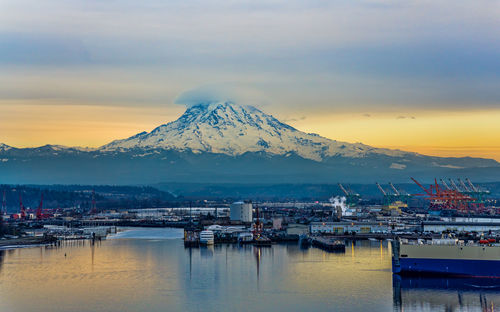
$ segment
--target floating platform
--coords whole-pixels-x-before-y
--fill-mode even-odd
[[[327,251],[338,252],[345,252],[345,243],[335,238],[321,237],[313,237],[311,241],[312,245],[313,246]]]
[[[270,247],[272,246],[272,242],[271,239],[268,238],[263,236],[259,236],[261,237],[254,238],[253,243],[254,246],[263,247]]]

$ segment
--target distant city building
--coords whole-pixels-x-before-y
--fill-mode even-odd
[[[282,228],[282,218],[273,218],[273,229],[276,230],[281,230]]]
[[[389,231],[388,223],[376,222],[312,222],[310,225],[310,230],[311,234],[322,234],[320,233],[334,234],[355,233],[384,233]]]
[[[253,209],[252,204],[253,203],[249,202],[238,201],[230,205],[230,220],[233,221],[239,221],[249,223],[253,221]]]
[[[500,222],[491,218],[490,220],[481,222],[477,220],[463,221],[425,221],[422,223],[424,232],[429,232],[440,233],[444,231],[465,232],[479,232],[500,231]]]

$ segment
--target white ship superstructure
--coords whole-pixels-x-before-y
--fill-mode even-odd
[[[205,245],[213,245],[214,243],[214,235],[213,231],[209,230],[205,230],[200,232],[199,241],[200,239],[200,244]]]

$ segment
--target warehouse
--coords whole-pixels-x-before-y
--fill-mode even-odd
[[[389,232],[389,228],[387,223],[381,222],[312,222],[310,225],[310,233],[313,234],[322,234],[320,233],[331,234],[358,233],[385,233]]]
[[[423,231],[428,232],[440,233],[444,231],[463,232],[481,232],[496,231],[500,231],[500,222],[454,222],[432,221],[423,222]]]

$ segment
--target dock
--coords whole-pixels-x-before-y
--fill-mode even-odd
[[[344,252],[345,250],[345,243],[335,238],[319,237],[313,237],[311,240],[312,246],[328,251],[339,252]]]
[[[55,237],[51,236],[44,236],[42,237],[23,237],[19,238],[7,239],[0,240],[0,248],[13,247],[25,246],[32,245],[46,245],[53,244],[57,243],[57,239]]]

